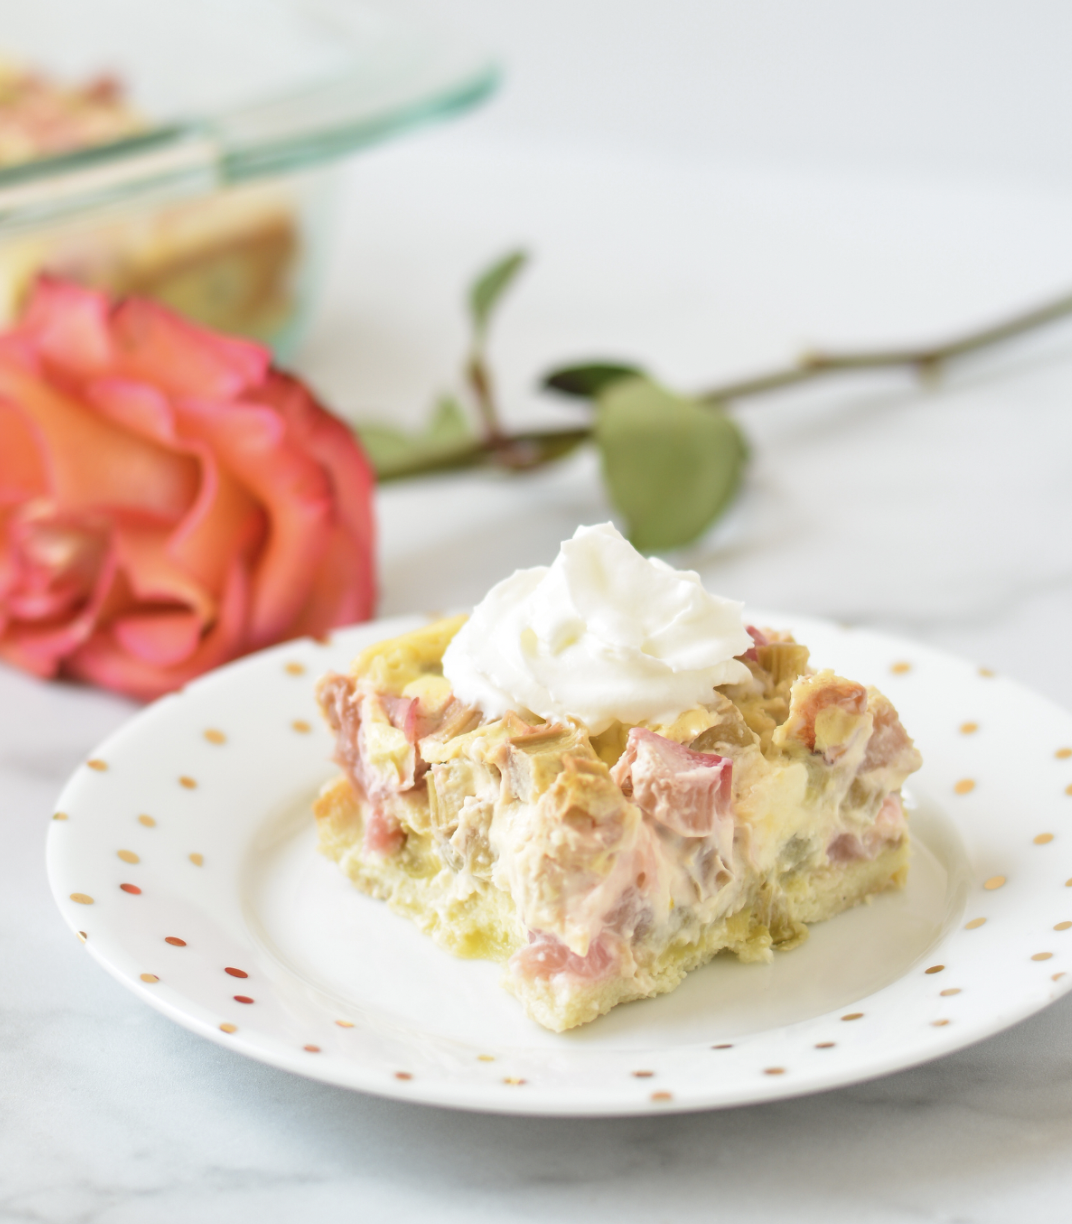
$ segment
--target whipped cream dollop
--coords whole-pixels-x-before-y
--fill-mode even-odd
[[[597,735],[614,721],[667,723],[684,711],[711,700],[714,686],[749,680],[749,670],[736,658],[754,645],[742,617],[742,604],[707,593],[695,571],[678,571],[661,560],[644,558],[610,523],[578,528],[572,539],[563,543],[552,565],[518,571],[492,588],[449,645],[443,660],[443,671],[460,701],[478,707],[487,718],[499,718],[509,710],[529,711],[547,720],[573,717]]]

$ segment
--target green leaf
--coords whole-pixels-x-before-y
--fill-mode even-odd
[[[506,255],[482,273],[472,285],[469,294],[469,305],[474,331],[478,341],[482,339],[487,329],[491,315],[501,296],[508,288],[528,260],[526,251],[519,250]]]
[[[703,407],[695,401],[675,395],[646,379],[635,378],[614,383],[599,396],[595,434],[601,453],[605,481],[612,502],[625,518],[631,540],[637,548],[649,552],[669,549],[691,542],[710,526],[729,505],[739,486],[747,454],[742,434],[733,420],[718,407]]]
[[[454,398],[444,397],[438,403],[425,429],[415,432],[403,431],[376,424],[357,425],[357,432],[380,480],[387,480],[441,466],[448,466],[452,459],[462,459],[475,449],[476,442],[463,410]]]
[[[644,377],[644,372],[637,367],[613,362],[591,362],[560,368],[545,375],[542,384],[543,388],[576,398],[592,399],[598,396],[615,382],[628,378]]]

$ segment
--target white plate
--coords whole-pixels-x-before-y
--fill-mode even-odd
[[[592,1024],[562,1036],[543,1031],[498,986],[498,966],[455,959],[381,904],[358,894],[334,865],[316,854],[309,805],[319,785],[334,773],[312,692],[315,678],[329,667],[342,668],[364,645],[424,623],[418,618],[390,620],[338,632],[330,643],[294,642],[223,668],[145,710],[104,744],[67,784],[49,834],[48,869],[57,905],[95,959],[139,996],[186,1027],[254,1058],[325,1081],[412,1101],[521,1114],[602,1115],[692,1110],[788,1097],[851,1083],[923,1062],[995,1033],[1048,1004],[1072,983],[1072,716],[1007,680],[927,648],[799,617],[754,614],[759,622],[792,628],[812,649],[814,661],[886,690],[923,752],[925,768],[912,780],[914,856],[908,889],[815,927],[806,945],[759,967],[720,957],[666,997],[623,1006]]]

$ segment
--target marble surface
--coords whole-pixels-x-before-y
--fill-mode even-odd
[[[54,798],[68,773],[136,707],[122,699],[0,670],[0,815],[7,840],[0,861],[0,1220],[29,1224],[329,1219],[670,1221],[674,1219],[982,1222],[1066,1220],[1072,1180],[1072,998],[1001,1035],[929,1066],[812,1098],[703,1115],[606,1121],[500,1119],[385,1102],[262,1067],[199,1039],[143,1006],[95,965],[62,924],[48,893],[42,849]],[[1071,190],[1058,182],[965,180],[721,164],[652,148],[568,148],[476,121],[369,155],[352,167],[341,204],[343,237],[325,303],[301,365],[345,414],[418,421],[434,389],[451,385],[464,339],[459,290],[476,265],[517,241],[538,257],[498,324],[494,349],[508,411],[516,420],[566,420],[574,410],[537,397],[533,378],[552,361],[602,352],[641,358],[674,384],[690,387],[792,356],[802,345],[927,338],[1032,301],[1072,280]],[[1072,506],[1072,328],[1057,329],[960,369],[934,390],[896,376],[853,380],[740,408],[755,453],[745,492],[726,522],[673,560],[699,569],[713,589],[756,603],[885,628],[980,660],[1068,706],[1072,689],[1072,556],[1068,528]],[[609,517],[593,457],[527,478],[447,476],[380,492],[384,614],[466,604],[512,567],[544,562],[575,525]]]

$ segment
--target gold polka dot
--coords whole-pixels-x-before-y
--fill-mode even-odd
[[[898,661],[891,665],[890,671],[894,674],[904,674],[910,671],[912,666],[910,662],[904,661]]]
[[[402,1081],[412,1080],[412,1073],[401,1071],[395,1073],[395,1078]]]
[[[237,1031],[237,1026],[231,1023],[226,1022],[219,1025],[220,1030],[225,1033],[232,1034]]]
[[[159,982],[160,978],[156,975],[151,973],[143,973],[139,976],[141,981],[152,984]]]
[[[302,1047],[306,1052],[315,1053],[321,1052],[321,1048],[317,1045],[313,1044],[307,1044]]]
[[[667,1091],[658,1091],[652,1093],[650,1099],[654,1102],[664,1102],[672,1100],[672,1094]]]
[[[981,677],[988,678],[993,678],[996,674],[993,670],[987,667],[978,667],[978,673]]]
[[[1057,924],[1052,928],[1056,931],[1063,931],[1072,928],[1072,922],[1068,921],[1064,921]]]
[[[967,794],[974,790],[976,784],[974,780],[966,778],[956,782],[953,788],[954,792],[959,795]]]
[[[1052,975],[1051,980],[1056,982],[1067,975],[1063,971]]]
[[[56,821],[64,821],[68,820],[68,815],[63,812],[57,812],[53,815],[52,819]]]
[[[75,902],[82,905],[90,905],[94,904],[94,899],[89,895],[79,892],[70,894],[70,899]]]
[[[223,745],[226,741],[226,735],[218,729],[211,728],[204,731],[204,738],[209,742],[216,745]]]
[[[940,1019],[932,1022],[932,1026],[937,1027],[942,1027],[947,1025],[950,1023],[948,1019]]]
[[[84,931],[77,931],[76,934],[81,943],[86,943],[88,939],[88,934]]]
[[[194,865],[199,867],[203,865],[204,861],[204,857],[201,853],[195,852],[188,855],[189,861]]]
[[[1047,961],[1045,960],[1051,959],[1053,954],[1049,952],[1040,952],[1031,956],[1031,960],[1038,962]]]
[[[100,772],[106,771],[108,768],[108,764],[104,761],[100,759],[89,759],[86,763],[90,769]]]
[[[979,730],[979,723],[972,721],[968,721],[963,723],[962,723],[959,729],[962,734],[968,735],[973,734]]]
[[[984,889],[992,891],[1001,888],[1006,882],[1006,877],[1000,875],[996,875],[987,879],[983,885]]]
[[[944,965],[939,964],[930,967],[925,970],[925,973],[929,975],[935,974],[941,972],[945,969]]]
[[[1072,887],[1072,878],[1069,878],[1065,883],[1065,887]]]
[[[1067,759],[1072,757],[1072,747],[1063,747],[1055,751],[1055,757],[1058,759]]]
[[[818,1049],[827,1049],[835,1047],[836,1043],[832,1042],[824,1042],[820,1043],[816,1043],[815,1048]]]
[[[335,1023],[338,1027],[343,1028],[354,1028],[354,1023],[349,1021],[343,1020],[336,1020]]]
[[[298,662],[288,662],[285,666],[284,670],[289,674],[295,676],[304,674],[305,670],[304,665]]]
[[[764,1074],[770,1076],[778,1076],[785,1073],[785,1068],[781,1067],[770,1067],[764,1069]]]
[[[140,860],[139,856],[134,852],[126,849],[117,850],[117,857],[128,864],[138,864]]]
[[[490,1055],[482,1054],[477,1056],[477,1061],[487,1062],[491,1062],[495,1061],[495,1057]]]
[[[181,787],[188,789],[193,789],[197,787],[197,781],[191,777],[183,775],[178,780]]]
[[[143,814],[138,816],[138,822],[148,828],[152,828],[156,826],[156,821],[152,816]]]
[[[639,1070],[632,1072],[632,1075],[637,1078],[649,1078],[654,1076],[654,1072],[649,1070]]]
[[[863,1013],[858,1012],[856,1013],[850,1013],[842,1016],[841,1021],[854,1021],[863,1017]]]
[[[1064,793],[1067,795],[1072,795],[1072,784],[1069,784],[1065,789]]]
[[[941,997],[948,997],[956,995],[961,992],[961,988],[948,988],[940,992]]]
[[[299,733],[305,734],[311,732],[312,729],[311,724],[304,720],[300,719],[295,719],[291,725],[293,730]]]
[[[1054,835],[1050,833],[1041,833],[1033,839],[1034,844],[1039,845],[1044,845],[1049,843],[1054,839]]]
[[[331,644],[333,639],[331,633],[325,631],[324,633],[311,635],[311,640],[317,644],[323,646],[327,646]]]
[[[965,929],[972,930],[977,929],[986,923],[987,919],[982,917],[971,920],[965,924]]]
[[[503,1082],[504,1084],[518,1086],[523,1085],[527,1082],[524,1078],[518,1077],[504,1077]]]

